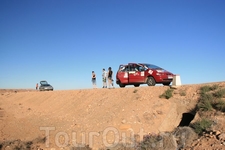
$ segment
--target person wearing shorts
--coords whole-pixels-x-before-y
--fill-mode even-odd
[[[107,73],[103,67],[102,75],[103,87],[103,88],[107,88]]]

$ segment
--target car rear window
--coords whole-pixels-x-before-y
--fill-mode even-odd
[[[128,66],[126,65],[120,65],[119,70],[117,71],[122,72],[128,71]]]

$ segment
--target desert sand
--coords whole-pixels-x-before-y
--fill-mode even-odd
[[[48,150],[55,149],[69,149],[83,143],[94,149],[104,148],[118,141],[124,140],[129,143],[133,135],[141,135],[138,140],[142,140],[144,134],[158,134],[161,132],[172,131],[180,124],[183,113],[187,113],[194,108],[198,100],[199,94],[199,88],[204,85],[213,84],[217,84],[222,87],[225,87],[225,82],[219,82],[215,83],[183,85],[173,90],[173,98],[167,99],[158,97],[167,90],[170,86],[138,87],[132,87],[109,89],[91,89],[73,90],[43,91],[15,89],[10,90],[4,89],[0,89],[0,140],[2,149],[7,142],[16,140],[17,142],[24,141],[36,141],[36,146],[32,149],[44,149]],[[195,149],[201,149],[201,146],[209,146],[206,144],[211,144],[208,139],[204,142],[195,147]],[[225,145],[219,144],[217,148],[225,149]],[[186,95],[182,96],[179,91],[185,91]],[[12,149],[9,144],[3,148]],[[223,126],[220,130],[224,130]]]

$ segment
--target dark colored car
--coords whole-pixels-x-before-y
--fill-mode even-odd
[[[124,87],[127,85],[133,85],[136,87],[140,86],[140,84],[148,84],[148,86],[155,86],[155,84],[171,85],[170,84],[173,79],[174,74],[162,68],[152,64],[144,63],[128,63],[130,64],[120,65],[116,75],[116,82],[120,87]]]
[[[53,87],[49,84],[47,83],[49,82],[42,80],[44,81],[40,81],[40,85],[39,90],[42,91],[53,91]]]

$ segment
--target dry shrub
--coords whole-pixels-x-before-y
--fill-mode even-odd
[[[91,150],[93,149],[88,146],[90,145],[85,145],[81,147],[72,147],[71,150]]]
[[[164,98],[168,99],[172,97],[173,95],[173,89],[167,89],[163,94],[158,97],[160,98]]]
[[[215,91],[213,94],[214,97],[219,98],[223,98],[225,95],[225,89],[222,89]]]
[[[179,92],[180,96],[186,96],[186,91],[184,90],[180,90]]]
[[[145,137],[138,147],[138,149],[156,150],[175,150],[177,149],[177,145],[176,140],[172,134],[173,133],[166,132],[168,133],[163,132],[158,135],[149,135],[145,136]]]
[[[203,118],[203,119],[200,120],[190,125],[194,128],[194,130],[198,135],[202,135],[203,133],[204,132],[208,130],[211,126],[212,125],[212,121],[208,119]]]
[[[11,141],[8,141],[0,142],[0,149],[4,149],[2,150],[6,149],[19,150],[23,150],[38,149],[39,146],[37,145],[40,143],[45,143],[46,139],[47,138],[43,138],[39,137],[31,141],[21,141],[20,139]]]
[[[218,100],[212,104],[213,108],[222,112],[225,112],[225,101],[221,99]]]
[[[177,141],[178,147],[179,149],[184,148],[185,148],[191,147],[191,145],[195,139],[196,140],[198,137],[198,136],[194,131],[192,128],[186,126],[184,127],[179,127],[175,129],[174,134],[175,137]]]

